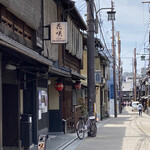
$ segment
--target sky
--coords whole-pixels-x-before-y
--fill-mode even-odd
[[[133,64],[134,50],[136,47],[137,61],[137,72],[140,74],[142,66],[143,67],[147,67],[148,65],[148,53],[149,53],[147,49],[149,45],[148,41],[149,35],[149,20],[150,16],[149,14],[150,4],[146,3],[141,3],[143,2],[147,2],[148,0],[113,0],[116,13],[115,27],[116,43],[117,46],[117,34],[118,30],[120,32],[121,48],[121,57],[123,69],[123,72],[132,72],[133,68]],[[108,49],[112,49],[111,46],[112,29],[111,22],[107,20],[107,11],[110,11],[105,9],[100,11],[103,32]],[[84,19],[86,20],[85,13],[86,15],[86,1],[84,0],[75,0],[76,4],[76,6]],[[96,7],[97,11],[101,8],[110,8],[111,6],[111,0],[94,0]],[[145,54],[145,61],[141,61],[141,55]],[[96,36],[101,39],[101,35],[100,33]],[[118,50],[116,46],[116,55]]]

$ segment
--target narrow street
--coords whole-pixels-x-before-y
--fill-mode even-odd
[[[139,150],[150,150],[150,128],[149,124],[150,118],[149,116],[143,113],[142,117],[138,116],[138,112],[133,112],[131,111],[131,107],[127,106],[117,118],[111,118],[106,121],[102,122],[98,128],[98,132],[96,137],[94,138],[87,137],[82,143],[81,141],[75,149],[78,150],[85,150],[83,149],[90,150]],[[71,149],[72,146],[73,148],[73,144],[70,147],[66,148],[67,149]],[[76,146],[77,144],[78,143],[74,143]]]
[[[127,0],[123,1],[113,0],[0,0],[0,150],[150,150],[150,1],[142,0]],[[85,130],[95,137],[89,137],[87,132],[83,141],[79,134],[84,134]],[[134,110],[144,111],[143,115],[139,116],[137,111],[131,111]],[[86,127],[80,124],[82,116]],[[95,133],[95,121],[97,121],[97,136]],[[82,129],[77,136],[76,131]],[[121,113],[122,106],[125,106]]]

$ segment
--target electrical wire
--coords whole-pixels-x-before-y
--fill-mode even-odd
[[[110,55],[110,51],[109,53],[105,40],[101,26],[100,21],[100,19],[98,19],[98,23],[100,28],[101,35],[104,43],[105,49],[106,47],[107,53],[108,53],[111,58],[113,56]],[[96,12],[97,12],[95,3],[94,2],[94,7]],[[97,15],[97,17],[98,17],[98,16]],[[105,56],[106,56],[106,55],[105,54]],[[108,58],[108,57],[107,56],[107,58]]]
[[[78,11],[81,12],[86,6],[86,4],[83,4],[79,9],[78,7]]]

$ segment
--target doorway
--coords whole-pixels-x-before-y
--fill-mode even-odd
[[[2,94],[3,112],[3,143],[3,147],[7,146],[10,147],[18,146],[19,134],[19,119],[18,102],[18,86],[14,84],[3,84],[2,87]]]

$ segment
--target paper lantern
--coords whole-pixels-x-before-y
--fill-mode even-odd
[[[55,85],[55,89],[59,92],[63,90],[63,86],[64,87],[62,83],[56,83]]]

